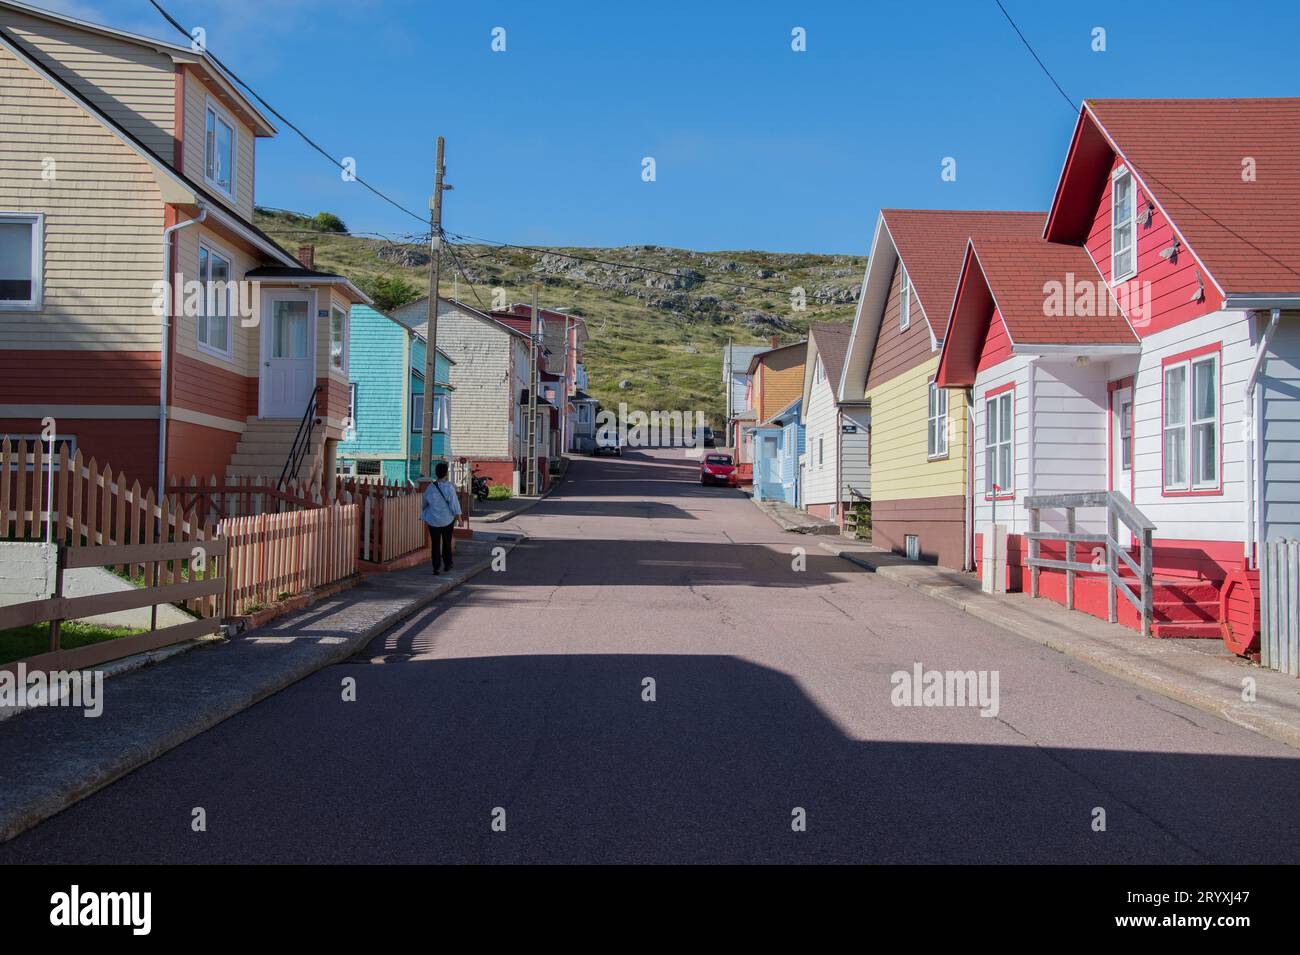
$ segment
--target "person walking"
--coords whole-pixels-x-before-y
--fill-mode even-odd
[[[438,462],[435,467],[435,480],[427,486],[422,496],[421,519],[426,523],[429,535],[432,571],[434,575],[452,570],[453,563],[452,542],[455,519],[462,514],[455,488],[447,478],[449,466],[444,462]],[[440,558],[442,567],[440,572]]]

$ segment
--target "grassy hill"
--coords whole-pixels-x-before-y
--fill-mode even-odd
[[[764,344],[775,335],[783,345],[801,339],[811,321],[851,321],[866,262],[865,257],[756,252],[702,252],[653,246],[598,248],[557,247],[540,253],[485,245],[456,245],[454,258],[444,254],[439,292],[485,308],[493,303],[493,289],[503,289],[506,302],[531,301],[531,283],[541,283],[540,305],[585,317],[590,335],[585,355],[591,393],[610,408],[623,401],[636,410],[702,410],[718,426],[726,409],[721,379],[721,350],[729,338],[740,344]],[[367,289],[378,278],[400,280],[412,286],[412,298],[428,291],[428,243],[408,244],[323,230],[310,218],[290,212],[258,209],[257,223],[287,249],[314,244],[316,268],[337,271]],[[791,289],[804,289],[806,309],[798,312],[792,306]]]

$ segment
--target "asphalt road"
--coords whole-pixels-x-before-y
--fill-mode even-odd
[[[811,540],[781,533],[736,491],[698,486],[696,463],[662,451],[574,463],[569,484],[515,522],[532,540],[511,554],[505,572],[483,574],[350,662],[320,672],[159,759],[0,849],[0,862],[552,862],[556,861],[1293,862],[1300,857],[1300,759],[1294,750],[1096,671],[833,558]],[[919,663],[927,670],[997,671],[997,716],[966,706],[893,706],[891,675]],[[207,832],[190,830],[195,806],[206,811]],[[355,677],[357,701],[343,702],[341,684]]]

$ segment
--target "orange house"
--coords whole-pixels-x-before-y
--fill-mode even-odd
[[[794,401],[802,396],[807,342],[803,340],[793,344],[775,347],[752,356],[747,371],[749,378],[747,405],[754,414],[754,423],[743,426],[739,459],[744,462],[753,461],[751,445],[754,424],[766,421],[786,408]]]

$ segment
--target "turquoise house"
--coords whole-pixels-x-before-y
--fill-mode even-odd
[[[794,507],[800,506],[799,459],[805,448],[805,428],[800,422],[801,399],[797,399],[778,414],[753,428],[753,496],[755,500],[782,501]]]
[[[426,341],[422,335],[381,311],[366,305],[353,305],[350,315],[349,370],[350,385],[349,424],[338,446],[339,473],[383,478],[393,482],[415,481],[419,476],[420,434],[424,413]],[[451,460],[450,425],[450,368],[453,361],[439,348],[436,360],[435,407],[432,455],[434,460]]]

